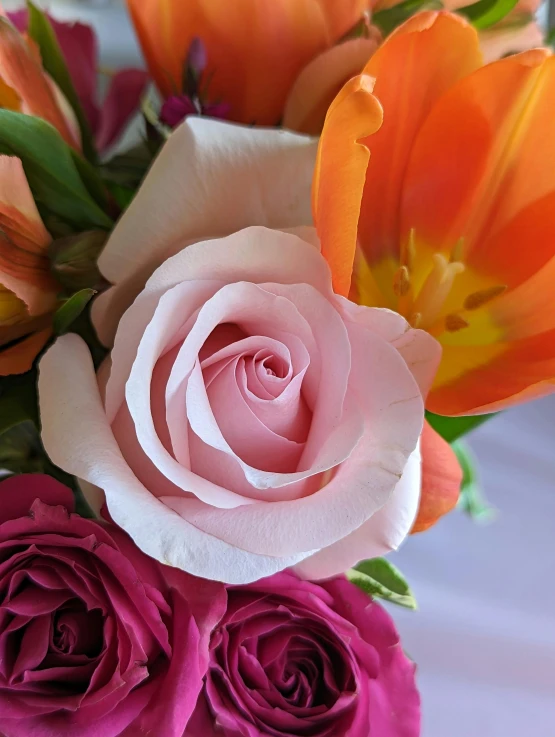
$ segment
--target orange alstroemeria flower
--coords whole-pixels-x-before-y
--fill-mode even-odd
[[[547,49],[535,49],[482,66],[476,31],[460,17],[446,12],[427,12],[415,16],[394,32],[372,57],[361,76],[349,82],[330,108],[321,140],[314,186],[314,214],[324,253],[332,269],[337,290],[363,304],[392,308],[406,316],[410,323],[434,334],[443,345],[443,360],[426,406],[435,413],[454,415],[487,412],[551,392],[555,387],[555,312],[552,293],[555,280],[555,141],[552,130],[555,105],[555,59]]]
[[[197,36],[206,48],[207,64],[205,75],[208,101],[229,103],[230,119],[248,124],[275,125],[281,120],[288,94],[301,70],[317,56],[334,45],[355,26],[369,6],[368,0],[126,0],[150,71],[162,95],[166,97],[181,91],[184,65],[191,42]]]
[[[34,359],[50,337],[52,312],[56,305],[59,288],[51,275],[47,251],[51,238],[40,217],[26,179],[21,161],[15,157],[0,156],[0,376],[23,373],[31,367]]]
[[[39,51],[31,40],[22,36],[6,17],[0,14],[0,107],[5,108],[41,118],[55,127],[66,142],[75,149],[80,150],[80,137],[79,128],[73,112],[67,101],[55,84],[43,69]]]

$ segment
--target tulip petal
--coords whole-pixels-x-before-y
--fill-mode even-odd
[[[191,42],[196,37],[200,38],[206,50],[207,66],[204,81],[209,102],[221,101],[230,105],[230,118],[247,124],[276,125],[282,116],[287,95],[299,73],[314,57],[336,43],[356,25],[368,7],[368,0],[281,0],[277,3],[272,0],[194,0],[190,3],[179,0],[128,0],[129,9],[150,71],[163,96],[168,97],[181,91],[183,68]]]
[[[306,66],[298,77],[288,96],[283,118],[283,126],[292,130],[317,136],[322,130],[328,109],[342,87],[350,78],[359,74],[371,56],[377,50],[379,42],[377,38],[356,38],[337,45],[319,55]]]
[[[427,530],[455,507],[459,497],[463,474],[460,464],[455,453],[451,447],[426,421],[421,438],[422,466],[422,484],[419,508],[411,533],[421,532]]]
[[[414,228],[418,238],[436,250],[453,248],[460,238],[464,238],[464,259],[471,266],[478,266],[488,256],[483,244],[511,221],[518,213],[555,190],[555,139],[551,134],[552,112],[555,101],[555,60],[546,49],[537,49],[489,64],[459,82],[440,100],[423,126],[417,138],[406,175],[401,216],[403,233]],[[505,256],[501,272],[509,260]]]
[[[207,119],[190,118],[174,132],[155,161],[135,199],[117,225],[99,259],[99,267],[104,276],[116,286],[94,301],[93,319],[101,340],[108,344],[112,341],[120,318],[157,266],[191,242],[209,236],[226,235],[252,225],[262,225],[273,228],[287,228],[310,224],[309,196],[316,146],[311,139],[283,131],[242,127]]]
[[[359,224],[359,237],[362,248],[371,264],[389,254],[397,256],[400,248],[399,215],[402,186],[413,142],[424,120],[437,100],[457,81],[477,68],[481,62],[477,33],[474,28],[459,16],[441,12],[423,12],[414,16],[390,35],[370,60],[364,70],[365,74],[375,77],[374,94],[383,106],[385,124],[364,143],[371,152]],[[445,133],[442,129],[437,144]]]
[[[335,291],[346,297],[349,291],[357,241],[357,225],[370,153],[360,140],[378,130],[382,123],[382,108],[372,92],[375,80],[365,75],[361,75],[347,82],[328,110],[319,146],[312,193],[314,219],[322,247],[322,253],[330,265]]]

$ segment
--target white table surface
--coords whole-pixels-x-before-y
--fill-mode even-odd
[[[453,513],[430,531],[410,539],[393,559],[407,576],[418,598],[421,611],[414,613],[393,609],[407,650],[419,664],[419,681],[423,697],[424,725],[421,737],[555,737],[555,397],[515,409],[490,421],[471,436],[471,444],[479,460],[483,484],[489,500],[498,510],[497,521],[487,526],[477,526],[461,513]],[[97,27],[103,64],[114,67],[140,64],[140,54],[123,6],[117,1],[99,9],[89,2],[43,1],[60,19],[81,18]],[[7,10],[20,6],[19,0],[3,0]]]

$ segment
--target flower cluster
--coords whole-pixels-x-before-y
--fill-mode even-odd
[[[114,145],[140,105],[147,74],[129,69],[115,75],[103,104],[98,99],[96,46],[91,28],[58,23],[29,2],[25,11],[0,18],[0,518],[0,734],[11,737],[420,737],[420,706],[414,666],[403,650],[392,619],[376,599],[416,607],[410,587],[386,557],[411,534],[426,531],[455,507],[473,472],[457,438],[484,418],[474,418],[553,391],[555,371],[553,308],[555,152],[549,133],[555,94],[555,65],[548,49],[531,49],[484,65],[483,60],[515,51],[538,30],[525,7],[491,25],[481,3],[456,12],[409,12],[407,4],[384,2],[370,10],[368,0],[282,0],[261,5],[253,0],[127,0],[161,102],[144,104],[144,134],[132,149],[114,154]],[[517,18],[524,31],[504,46]]]

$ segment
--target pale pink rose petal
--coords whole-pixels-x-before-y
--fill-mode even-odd
[[[405,318],[396,312],[383,308],[374,308],[369,310],[338,295],[336,298],[344,315],[350,320],[370,330],[383,338],[396,348],[405,360],[419,386],[422,395],[426,397],[432,384],[441,360],[442,349],[441,344],[425,331],[412,328]]]
[[[100,270],[110,283],[117,285],[95,301],[93,320],[102,341],[111,344],[121,316],[156,268],[188,243],[211,236],[224,236],[249,226],[260,225],[279,229],[311,224],[310,194],[317,142],[306,137],[279,130],[237,126],[206,118],[191,117],[176,129],[158,156],[133,202],[119,221],[99,259]]]
[[[410,456],[402,476],[389,500],[380,510],[349,535],[298,564],[294,568],[297,574],[306,579],[318,580],[341,574],[362,560],[378,557],[397,549],[412,527],[418,510],[419,498],[418,490],[421,482],[421,464],[419,448]]]
[[[353,369],[357,404],[368,418],[367,434],[350,454],[348,463],[342,464],[332,479],[315,494],[289,502],[281,502],[222,510],[200,504],[191,499],[164,498],[164,502],[199,528],[230,543],[269,554],[288,555],[293,551],[326,547],[349,534],[385,505],[396,483],[393,479],[401,477],[407,458],[414,449],[423,423],[423,404],[421,395],[401,356],[394,348],[377,336],[353,326],[353,350],[357,353]],[[362,390],[365,383],[375,389],[371,392]]]
[[[110,515],[117,524],[127,531],[145,553],[165,564],[179,568],[201,577],[235,583],[254,581],[296,564],[308,554],[300,553],[284,558],[252,554],[229,545],[200,531],[163,504],[139,482],[122,456],[107,421],[98,390],[93,364],[86,344],[74,334],[60,337],[42,359],[40,366],[39,389],[44,442],[51,459],[69,472],[107,491]],[[87,417],[87,432],[83,433],[83,420]]]

